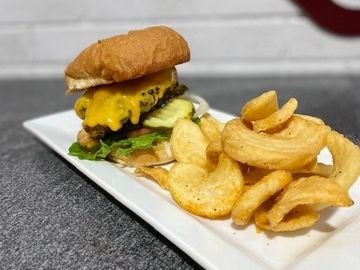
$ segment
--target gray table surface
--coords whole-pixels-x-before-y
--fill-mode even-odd
[[[76,97],[63,96],[64,83],[60,80],[18,80],[16,81],[0,81],[0,265],[0,269],[176,269],[196,269],[201,268],[198,264],[149,225],[114,199],[58,155],[22,128],[22,122],[28,119],[71,108]],[[182,79],[194,92],[206,98],[213,107],[236,115],[245,101],[268,89],[278,89],[281,104],[291,96],[298,98],[299,103],[298,113],[317,115],[322,118],[335,129],[344,134],[356,143],[360,144],[360,79],[353,77],[329,77],[318,78],[204,78]]]

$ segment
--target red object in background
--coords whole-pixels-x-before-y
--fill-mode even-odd
[[[303,8],[313,20],[323,27],[330,31],[343,35],[352,36],[360,35],[360,10],[352,10],[341,7],[334,3],[330,0],[294,0],[297,4]]]

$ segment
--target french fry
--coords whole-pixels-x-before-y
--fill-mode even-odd
[[[256,209],[272,196],[287,186],[292,180],[291,174],[288,172],[279,170],[270,173],[264,177],[258,182],[251,186],[246,192],[242,194],[233,207],[231,211],[232,218],[234,222],[238,225],[246,225],[249,221],[253,214]]]
[[[268,130],[273,130],[278,127],[283,125],[294,113],[297,108],[298,104],[297,100],[293,98],[291,98],[281,109],[264,118],[253,122],[253,128],[255,132],[267,131]]]
[[[223,152],[219,157],[219,161],[216,169],[210,173],[204,168],[192,163],[177,163],[170,169],[168,178],[169,184],[169,190],[173,198],[181,207],[194,214],[205,217],[212,218],[222,217],[228,215],[237,199],[240,195],[243,189],[244,183],[242,174],[238,164]]]
[[[287,214],[282,221],[275,226],[271,226],[268,220],[267,216],[267,212],[272,205],[274,201],[270,200],[257,209],[254,216],[255,223],[257,227],[263,230],[275,232],[289,232],[294,231],[313,226],[320,218],[320,214],[309,207],[305,206],[300,206],[296,207]]]
[[[329,177],[334,178],[337,183],[345,190],[347,191],[357,179],[360,174],[360,151],[359,147],[354,144],[343,136],[335,131],[332,131],[327,138],[327,146],[333,158],[333,169]]]
[[[206,113],[201,117],[199,126],[204,135],[207,139],[209,141],[216,141],[221,139],[221,133],[225,125],[211,116],[210,114]]]
[[[327,135],[330,131],[329,127],[323,125],[319,125],[303,119],[299,117],[292,117],[288,124],[281,132],[273,134],[259,133],[252,131],[245,125],[241,119],[235,119],[228,122],[225,127],[222,134],[223,151],[239,162],[253,166],[266,169],[287,170],[295,170],[301,168],[316,158],[320,151],[326,144],[326,139]]]
[[[289,184],[277,199],[275,203],[268,213],[267,216],[271,227],[276,227],[291,210],[300,205],[313,205],[322,204],[331,205],[337,207],[347,207],[352,205],[353,203],[347,192],[344,191],[336,182],[331,179],[325,178],[318,176],[313,176],[306,178],[302,178]]]
[[[142,175],[147,176],[151,178],[157,182],[162,188],[168,190],[168,172],[165,168],[159,167],[140,167],[135,170],[135,171],[138,175]]]
[[[207,167],[206,149],[209,142],[208,141],[202,132],[199,126],[188,119],[178,119],[175,124],[170,141],[171,150],[176,161],[181,162],[186,162],[195,164],[203,167]]]
[[[241,112],[241,117],[246,120],[249,121],[254,121],[259,120],[265,118],[278,110],[278,106],[277,95],[276,91],[272,90],[271,90],[251,100],[244,105]]]

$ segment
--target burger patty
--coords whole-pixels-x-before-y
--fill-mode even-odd
[[[162,99],[170,95],[166,94],[177,88],[177,77],[175,68],[170,68],[165,70],[139,78],[128,81],[95,87],[88,89],[76,102],[74,108],[77,114],[83,121],[83,126],[86,130],[90,130],[94,129],[94,136],[99,137],[103,135],[104,129],[96,126],[104,126],[105,128],[115,132],[121,129],[125,123],[129,121],[134,125],[139,123],[141,114],[148,112]]]
[[[126,132],[140,128],[141,128],[141,124],[148,114],[153,111],[164,106],[169,100],[182,95],[186,92],[188,88],[184,85],[181,85],[177,83],[172,87],[168,87],[165,91],[163,95],[159,100],[154,96],[158,94],[158,88],[151,89],[142,93],[142,98],[140,101],[140,109],[143,113],[141,114],[139,122],[136,124],[131,123],[130,119],[128,117],[121,127],[121,132]],[[99,139],[104,138],[106,134],[113,133],[109,127],[101,125],[97,125],[94,127],[84,125],[84,130],[88,133],[90,137]],[[156,99],[158,101],[154,103]]]

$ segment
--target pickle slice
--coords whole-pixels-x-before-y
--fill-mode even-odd
[[[195,110],[192,102],[184,99],[176,98],[171,100],[163,107],[155,110],[148,115],[143,122],[144,127],[159,128],[170,128],[174,127],[175,123],[178,118],[185,118],[189,119],[193,117]]]

